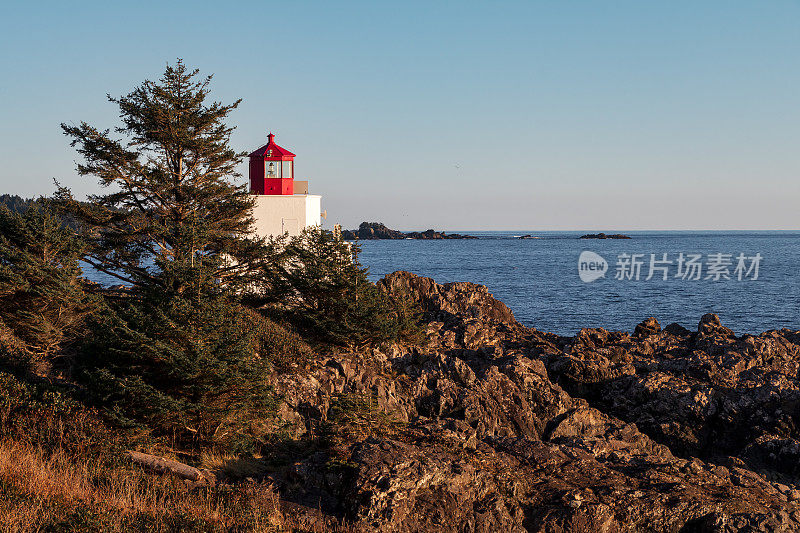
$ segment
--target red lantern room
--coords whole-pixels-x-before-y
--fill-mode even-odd
[[[269,133],[268,138],[268,143],[257,150],[249,154],[250,193],[264,195],[294,195],[294,154],[274,143],[275,134]]]

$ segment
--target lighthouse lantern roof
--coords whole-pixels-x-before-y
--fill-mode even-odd
[[[295,154],[281,147],[274,142],[275,135],[269,132],[268,139],[268,143],[248,155],[251,158],[262,158],[268,161],[282,161],[293,160]]]

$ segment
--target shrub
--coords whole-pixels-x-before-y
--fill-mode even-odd
[[[301,363],[313,356],[313,350],[300,336],[270,319],[262,317],[256,321],[259,325],[258,338],[258,352],[260,356],[267,360],[274,366],[281,369],[286,369],[294,363]]]
[[[327,414],[327,420],[322,426],[322,434],[334,447],[353,442],[363,440],[371,436],[396,436],[404,428],[404,424],[396,419],[395,415],[383,411],[379,408],[377,397],[372,393],[345,393],[336,396]]]
[[[0,438],[29,444],[42,449],[64,449],[74,454],[83,455],[95,451],[107,451],[117,449],[121,443],[120,436],[114,432],[103,422],[98,414],[75,399],[71,391],[63,388],[43,383],[32,383],[22,380],[10,373],[0,372]]]

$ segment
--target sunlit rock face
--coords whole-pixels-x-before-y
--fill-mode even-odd
[[[662,328],[655,318],[644,320],[632,334],[587,328],[569,339],[519,325],[510,310],[481,286],[467,283],[441,284],[406,272],[394,273],[378,284],[388,295],[416,300],[426,328],[425,340],[415,345],[387,345],[366,352],[320,355],[293,371],[275,376],[276,389],[285,395],[280,417],[294,438],[313,443],[323,433],[328,440],[294,457],[290,466],[267,476],[286,501],[297,503],[297,509],[316,509],[325,523],[347,524],[361,531],[610,531],[792,531],[800,529],[798,411],[799,332],[783,331],[738,337],[713,315],[704,316],[695,332],[675,324]],[[342,398],[368,398],[344,418]],[[344,432],[347,420],[359,420]]]

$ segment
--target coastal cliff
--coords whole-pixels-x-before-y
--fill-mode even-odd
[[[398,271],[378,283],[387,294],[411,296],[421,307],[426,340],[416,345],[385,345],[364,353],[318,354],[275,376],[274,386],[283,398],[278,420],[291,442],[306,442],[305,453],[285,454],[283,466],[261,474],[255,482],[269,485],[281,497],[285,511],[316,527],[352,527],[358,531],[794,531],[800,529],[800,433],[798,429],[800,332],[784,330],[738,337],[713,315],[705,315],[694,332],[674,324],[662,328],[653,317],[639,324],[632,334],[586,328],[574,337],[562,337],[523,326],[485,287],[468,283],[444,283]]]

